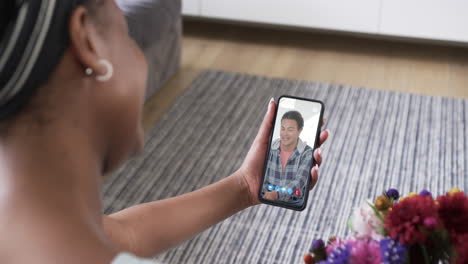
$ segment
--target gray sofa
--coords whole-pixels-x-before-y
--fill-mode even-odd
[[[146,96],[146,98],[150,97],[159,89],[175,74],[180,65],[181,51],[182,21],[181,14],[181,0],[115,0],[124,13],[127,18],[130,34],[135,40],[145,53],[149,66],[148,86]]]

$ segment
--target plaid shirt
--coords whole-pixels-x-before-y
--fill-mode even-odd
[[[268,185],[279,186],[280,188],[285,187],[286,192],[280,189],[278,193],[279,200],[287,202],[293,202],[302,199],[307,187],[306,185],[312,165],[313,153],[313,149],[299,138],[297,146],[293,153],[288,160],[283,171],[280,153],[280,138],[273,141],[267,165],[265,181],[263,185],[263,192],[265,193],[272,190],[268,190]],[[300,194],[295,196],[294,191],[299,188]]]

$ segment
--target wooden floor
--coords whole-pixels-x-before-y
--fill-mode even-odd
[[[440,46],[383,40],[375,40],[357,37],[311,32],[304,32],[281,29],[269,29],[250,26],[230,25],[211,22],[186,21],[184,25],[183,52],[181,69],[173,79],[151,99],[145,105],[144,125],[147,130],[152,126],[198,74],[205,69],[215,69],[293,79],[307,80],[350,85],[374,89],[398,91],[429,95],[468,98],[468,48]]]

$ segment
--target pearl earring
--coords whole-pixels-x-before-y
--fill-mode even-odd
[[[95,78],[99,81],[103,82],[107,81],[111,79],[113,75],[113,67],[111,63],[108,60],[102,59],[97,62],[102,65],[106,68],[106,73],[103,75],[98,76]]]
[[[88,77],[89,76],[92,75],[93,71],[91,68],[86,68],[85,73]]]

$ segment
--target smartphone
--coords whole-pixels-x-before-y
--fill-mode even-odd
[[[278,98],[274,121],[274,125],[270,135],[268,149],[264,165],[262,182],[259,192],[259,200],[263,203],[294,210],[301,211],[306,208],[308,199],[311,176],[310,172],[315,163],[313,156],[314,150],[318,146],[324,110],[324,105],[321,101],[305,98],[284,95]]]

